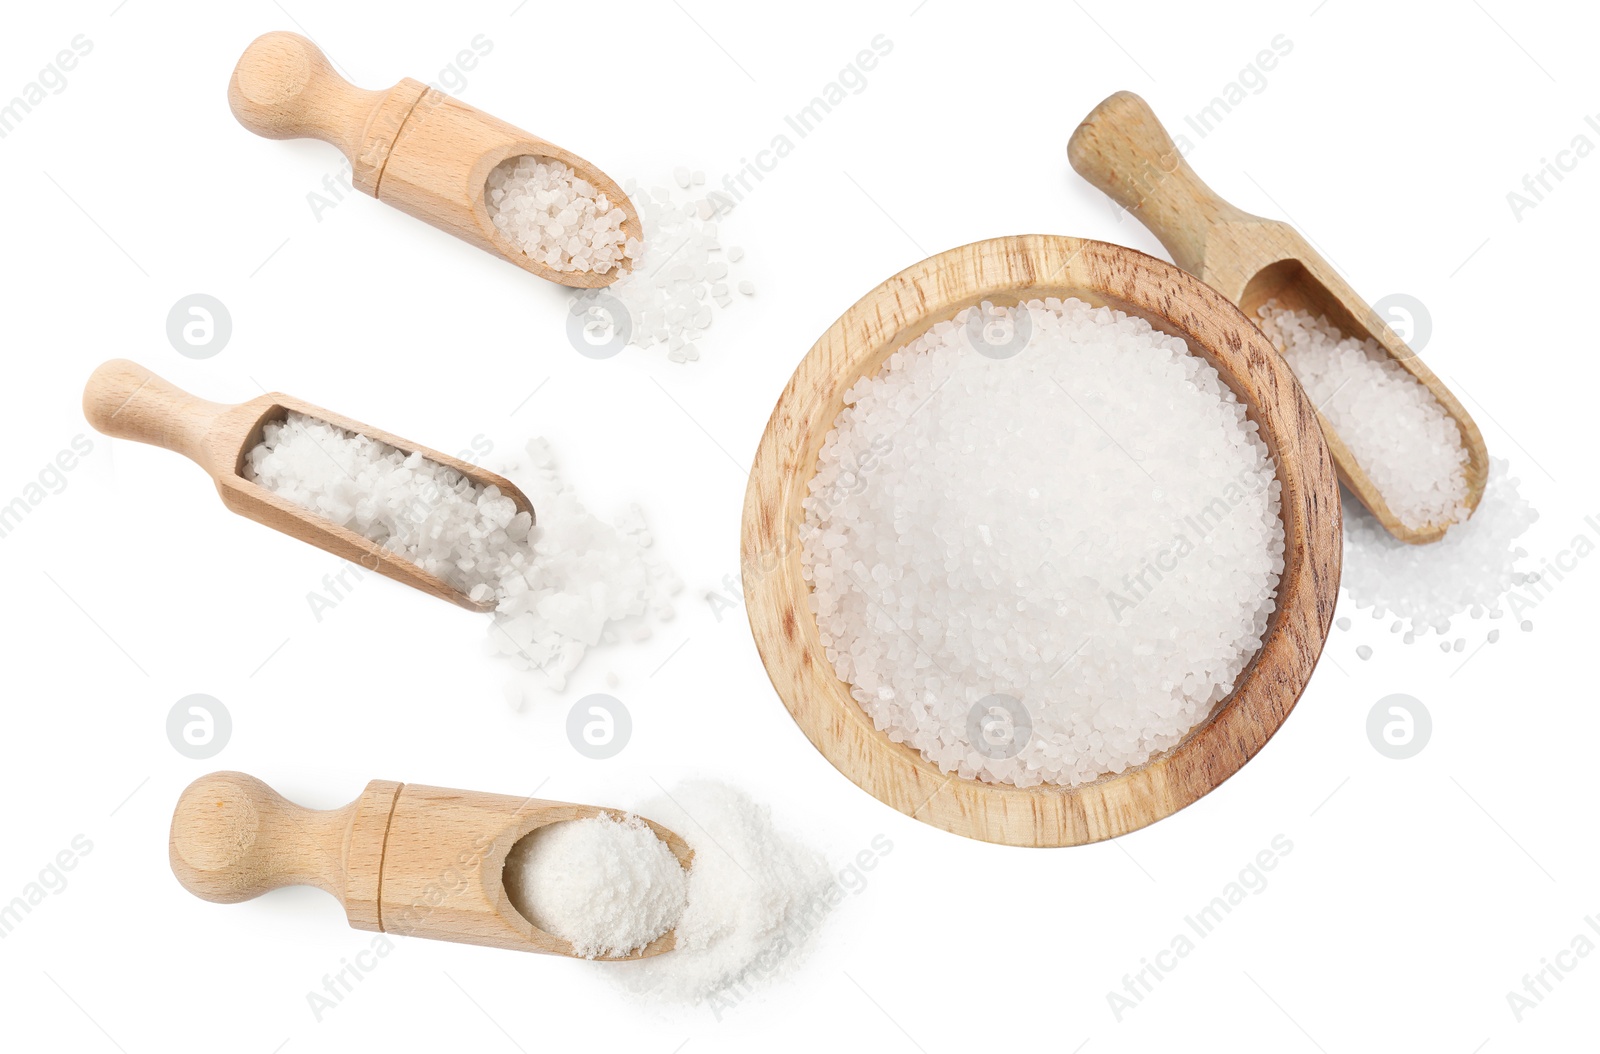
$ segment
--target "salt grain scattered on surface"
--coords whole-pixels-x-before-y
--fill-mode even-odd
[[[1509,475],[1508,463],[1492,457],[1484,495],[1472,517],[1451,527],[1440,541],[1414,546],[1395,539],[1350,495],[1344,494],[1344,555],[1341,585],[1357,608],[1371,608],[1374,619],[1393,618],[1418,637],[1431,631],[1442,636],[1450,632],[1452,621],[1464,616],[1497,620],[1506,614],[1508,593],[1535,581],[1537,577],[1518,570],[1518,564],[1528,553],[1515,543],[1538,518],[1538,512],[1519,494],[1519,480]]]
[[[548,441],[538,437],[527,444],[524,457],[504,465],[501,473],[520,488],[538,513],[538,525],[530,535],[531,555],[519,574],[506,581],[488,634],[487,649],[522,670],[536,672],[549,688],[559,692],[590,648],[623,640],[643,641],[652,635],[654,625],[674,618],[673,597],[683,590],[680,578],[653,552],[654,540],[638,507],[633,506],[609,524],[591,514],[559,472]]]
[[[602,292],[584,294],[575,301],[573,309],[583,320],[582,327],[602,339],[626,325],[629,344],[642,348],[665,345],[668,360],[682,364],[700,358],[698,344],[712,324],[717,309],[728,307],[732,299],[725,281],[729,272],[716,220],[726,209],[714,195],[684,197],[667,187],[643,188],[630,179],[624,189],[638,209],[644,236],[642,251],[630,271]],[[613,301],[626,310],[627,321],[611,317]],[[742,250],[725,253],[731,262],[742,258]],[[703,175],[690,181],[695,187],[703,182]]]
[[[637,240],[629,239],[622,228],[627,214],[605,194],[560,161],[525,155],[506,159],[490,172],[486,186],[486,202],[491,221],[503,235],[534,260],[560,272],[583,271],[605,274],[622,265],[624,259],[637,259],[643,249]]]
[[[267,425],[261,442],[247,454],[244,476],[335,524],[348,527],[435,575],[474,600],[496,604],[485,645],[491,654],[504,657],[520,670],[537,672],[543,685],[559,693],[590,647],[626,639],[649,639],[654,624],[674,618],[672,598],[682,590],[682,581],[653,551],[653,538],[637,505],[608,524],[589,513],[557,470],[548,442],[539,437],[528,442],[524,458],[507,463],[502,473],[521,490],[537,513],[538,525],[495,487],[480,487],[446,466],[295,412]],[[528,700],[521,684],[505,686],[506,704],[520,711]]]
[[[914,747],[946,773],[1021,786],[1079,783],[1138,765],[1175,744],[1225,696],[1262,643],[1284,563],[1278,480],[1256,426],[1212,366],[1142,320],[1072,300],[1050,299],[1013,309],[984,304],[937,325],[854,386],[824,444],[805,505],[802,563],[827,658],[880,730]],[[979,354],[973,341],[1000,348],[1030,331],[1025,347],[1008,358]],[[1019,716],[996,696],[1021,703]]]
[[[751,988],[786,974],[798,964],[837,899],[827,895],[836,883],[824,857],[777,830],[768,811],[737,789],[709,781],[694,781],[675,787],[670,794],[640,810],[684,838],[696,854],[688,877],[687,904],[676,927],[676,948],[670,953],[619,966],[618,980],[634,992],[667,1002],[694,1003],[742,998]]]

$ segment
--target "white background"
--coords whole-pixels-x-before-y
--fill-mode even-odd
[[[779,389],[818,333],[871,286],[925,255],[987,236],[1041,231],[1103,238],[1164,255],[1153,238],[1069,170],[1064,144],[1079,118],[1114,89],[1136,89],[1176,131],[1282,33],[1294,48],[1188,157],[1217,192],[1252,213],[1293,219],[1369,299],[1403,291],[1426,303],[1434,325],[1424,356],[1456,389],[1543,515],[1524,543],[1535,559],[1564,549],[1599,509],[1588,415],[1598,380],[1591,322],[1600,159],[1588,157],[1520,221],[1505,197],[1600,114],[1594,16],[1569,3],[1230,3],[814,3],[787,9],[723,0],[638,3],[100,3],[12,5],[0,38],[0,101],[22,87],[78,33],[94,45],[68,79],[0,142],[7,412],[0,420],[0,502],[11,501],[80,433],[94,449],[0,546],[7,674],[0,901],[10,900],[80,833],[94,848],[0,946],[0,1046],[84,1050],[604,1049],[961,1051],[1005,1043],[1053,1049],[1564,1050],[1594,1047],[1600,955],[1589,957],[1518,1024],[1505,998],[1600,912],[1592,789],[1594,600],[1600,560],[1583,562],[1517,632],[1469,657],[1401,645],[1371,620],[1332,638],[1313,682],[1279,735],[1233,779],[1187,811],[1109,844],[1039,852],[971,843],[894,813],[835,772],[797,731],[767,682],[739,610],[716,617],[705,597],[734,573],[745,470]],[[726,1012],[643,1009],[613,987],[607,965],[407,940],[319,1023],[305,996],[368,943],[327,895],[302,887],[233,907],[203,903],[178,887],[165,860],[169,812],[183,785],[216,767],[248,770],[308,806],[342,805],[372,777],[506,792],[629,807],[694,774],[736,782],[841,865],[881,833],[895,848],[836,915],[798,976]],[[568,692],[513,714],[501,699],[502,670],[481,656],[482,619],[373,577],[318,623],[305,601],[335,560],[224,511],[203,473],[174,453],[98,437],[81,419],[80,388],[97,362],[130,356],[203,397],[230,402],[281,389],[445,451],[487,435],[499,456],[544,433],[591,507],[607,516],[637,499],[686,586],[676,619],[647,644],[591,655]],[[760,292],[719,315],[696,366],[633,350],[603,362],[576,355],[563,334],[566,293],[363,196],[314,218],[306,197],[341,160],[323,143],[263,141],[237,126],[224,100],[231,65],[254,35],[278,28],[306,31],[363,87],[432,79],[481,33],[494,45],[459,93],[467,101],[587,156],[615,175],[665,184],[674,165],[733,172],[880,33],[894,49],[723,225]],[[1280,833],[1294,845],[1269,878],[1119,1023],[1106,999]],[[610,762],[579,757],[562,731],[568,706],[613,672],[636,724],[632,743]],[[1416,695],[1434,715],[1433,741],[1411,761],[1386,760],[1367,742],[1366,712],[1391,691]],[[231,343],[205,362],[180,357],[164,334],[168,309],[195,291],[220,297],[234,319]],[[210,761],[185,759],[166,740],[167,710],[196,691],[221,698],[233,716],[232,741]]]

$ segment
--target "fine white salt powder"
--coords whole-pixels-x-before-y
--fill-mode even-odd
[[[1276,345],[1320,413],[1335,430],[1396,517],[1409,528],[1418,529],[1434,524],[1459,522],[1468,518],[1466,471],[1469,459],[1457,425],[1427,388],[1383,351],[1377,341],[1346,337],[1325,318],[1283,309],[1271,300],[1259,309],[1262,330]]]
[[[537,829],[520,840],[507,855],[502,880],[511,904],[535,927],[571,942],[577,955],[587,958],[621,956],[640,950],[676,926],[686,907],[688,878],[671,849],[638,816],[603,816],[560,822]]]
[[[654,541],[640,509],[633,505],[609,524],[590,513],[558,470],[549,442],[537,437],[527,444],[524,457],[501,466],[503,475],[519,487],[538,513],[538,524],[529,535],[530,554],[517,575],[507,579],[488,633],[487,650],[525,671],[532,671],[549,689],[560,692],[589,649],[623,640],[643,641],[651,636],[653,625],[674,618],[673,596],[682,591],[682,580],[653,552]]]
[[[608,196],[560,161],[525,155],[506,159],[490,172],[486,186],[486,202],[491,220],[504,236],[534,260],[558,271],[586,271],[605,274],[622,265],[625,259],[637,259],[643,250],[638,240],[628,238],[622,228],[627,213],[609,201]]]
[[[825,894],[836,883],[824,857],[781,833],[774,825],[769,811],[735,788],[709,781],[692,781],[675,787],[668,796],[649,804],[640,811],[680,835],[695,852],[688,879],[687,904],[677,925],[674,951],[618,967],[620,981],[635,992],[667,1002],[724,1004],[742,997],[750,989],[787,973],[799,962],[834,901]]]
[[[722,211],[713,197],[676,194],[669,187],[642,188],[630,179],[624,188],[638,210],[644,235],[643,250],[630,271],[602,292],[582,295],[575,303],[586,328],[602,335],[623,322],[610,316],[612,298],[627,312],[628,343],[641,348],[664,344],[669,362],[686,363],[701,357],[697,344],[712,324],[716,309],[727,308],[732,300],[728,284],[729,272],[716,220]],[[728,261],[741,258],[741,249],[726,253]]]
[[[1278,480],[1256,425],[1211,364],[1140,319],[1073,300],[1049,299],[1010,309],[984,303],[934,327],[853,387],[823,446],[805,505],[802,563],[826,656],[880,731],[911,745],[946,772],[1001,783],[1074,785],[1145,763],[1153,753],[1173,746],[1229,692],[1264,638],[1284,563]]]
[[[1357,608],[1371,608],[1375,618],[1395,618],[1411,635],[1448,634],[1454,621],[1464,618],[1499,620],[1529,601],[1517,591],[1537,579],[1517,568],[1527,552],[1515,543],[1539,517],[1537,511],[1519,494],[1519,480],[1510,476],[1506,461],[1491,457],[1485,492],[1474,515],[1450,528],[1439,542],[1412,546],[1395,539],[1347,493],[1344,497],[1344,558],[1341,585]]]
[[[499,594],[523,573],[533,555],[529,540],[532,518],[495,487],[475,484],[450,467],[292,411],[283,420],[266,423],[261,442],[247,453],[243,476],[338,526],[349,528],[480,601]]]

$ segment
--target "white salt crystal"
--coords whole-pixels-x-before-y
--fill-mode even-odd
[[[1231,691],[1240,672],[1259,649],[1272,611],[1285,548],[1278,484],[1267,448],[1215,368],[1142,320],[1071,299],[1006,308],[983,304],[935,326],[852,387],[820,453],[798,535],[820,637],[835,671],[878,728],[950,773],[1000,783],[1074,785],[1142,764],[1155,752],[1174,746]],[[1017,700],[1032,729],[1013,751],[969,742],[969,720],[980,702],[996,695]],[[1032,333],[1024,348],[1007,358],[980,354],[970,343],[968,321]]]
[[[477,601],[501,596],[533,555],[526,543],[511,536],[510,524],[529,519],[494,487],[475,484],[450,467],[293,411],[283,419],[266,423],[261,441],[246,454],[243,476],[332,523],[350,529],[430,573]]]
[[[1281,352],[1317,409],[1336,431],[1396,517],[1411,529],[1465,520],[1469,514],[1466,504],[1468,455],[1456,424],[1425,386],[1391,358],[1376,341],[1347,338],[1325,318],[1283,309],[1271,301],[1260,308],[1261,328]]]
[[[727,264],[712,261],[712,254],[721,252],[715,208],[708,197],[677,201],[669,188],[659,188],[648,196],[638,194],[635,182],[629,181],[625,188],[636,201],[645,238],[643,244],[631,242],[634,267],[603,293],[619,302],[630,318],[628,343],[644,349],[662,343],[672,352],[701,339],[714,320],[708,299],[726,308],[731,298],[716,295],[716,287],[727,273]],[[668,355],[669,361],[688,362],[699,358],[697,354]],[[675,180],[685,189],[696,184]]]
[[[1347,631],[1351,626],[1351,620],[1347,617],[1341,617],[1336,620],[1336,624],[1339,629]]]
[[[1519,495],[1519,480],[1509,476],[1507,462],[1491,457],[1486,489],[1478,508],[1468,520],[1454,524],[1438,542],[1414,546],[1395,539],[1350,495],[1343,495],[1344,559],[1340,585],[1357,608],[1372,607],[1374,619],[1391,615],[1419,636],[1429,631],[1448,633],[1452,619],[1470,611],[1486,609],[1490,620],[1503,617],[1502,601],[1525,577],[1516,569],[1521,551],[1514,543],[1538,518],[1538,513]]]
[[[503,871],[503,885],[513,906],[538,929],[571,942],[577,955],[587,958],[627,955],[642,948],[674,928],[686,910],[688,877],[672,851],[637,815],[620,818],[604,815],[550,824],[526,835],[508,852]]]
[[[501,597],[489,629],[487,647],[519,669],[541,673],[545,687],[559,693],[590,648],[623,640],[648,638],[650,621],[682,587],[682,582],[651,549],[651,538],[641,511],[633,506],[608,524],[590,513],[557,469],[549,443],[539,437],[528,442],[524,458],[504,465],[501,473],[518,486],[539,512],[539,524],[529,532],[529,554],[522,570],[521,587]]]
[[[1533,628],[1533,624],[1530,620],[1526,620],[1520,623],[1520,629],[1525,632],[1530,632]]]
[[[490,172],[485,188],[489,217],[500,233],[530,257],[558,271],[589,271],[605,275],[637,254],[622,228],[625,213],[562,162],[525,155],[506,159]]]
[[[1357,647],[1356,652],[1359,658],[1364,661],[1369,660],[1373,652],[1370,646],[1364,644]]]
[[[742,295],[753,296],[755,292],[755,286],[751,281],[745,280],[738,283],[738,290]]]
[[[687,189],[691,186],[692,174],[688,168],[679,166],[674,169],[674,178],[680,188]]]

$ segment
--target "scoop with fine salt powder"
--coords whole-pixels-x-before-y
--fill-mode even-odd
[[[670,828],[595,806],[374,779],[355,800],[341,808],[317,812],[289,801],[260,780],[240,772],[215,772],[197,780],[182,793],[171,820],[168,857],[178,882],[202,899],[229,904],[246,900],[287,885],[315,885],[340,900],[352,927],[400,935],[579,958],[644,959],[672,951],[669,932],[686,908],[684,869],[695,856],[683,839]]]
[[[512,848],[505,861],[502,881],[512,905],[532,924],[571,943],[575,954],[585,958],[630,956],[660,939],[677,925],[687,902],[687,875],[672,851],[638,816],[600,816],[551,824],[529,833]]]
[[[673,852],[639,816],[599,816],[547,825],[523,837],[508,854],[502,874],[507,897],[524,918],[543,931],[567,939],[578,956],[616,958],[641,951],[662,952],[618,967],[613,976],[623,988],[651,1003],[709,1005],[718,1018],[753,991],[794,971],[826,921],[856,884],[845,887],[846,871],[835,875],[825,857],[779,829],[768,809],[734,786],[706,779],[681,783],[641,809],[681,836],[692,854],[686,872]],[[865,854],[887,855],[893,844],[880,835]]]

